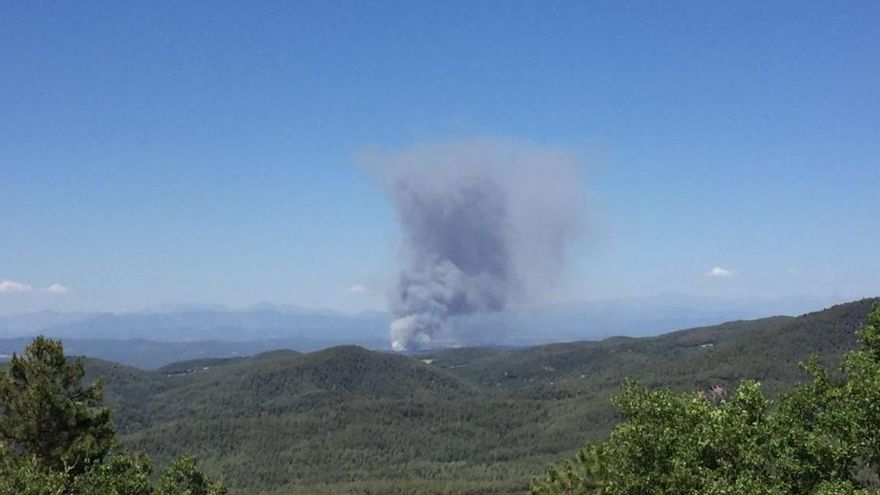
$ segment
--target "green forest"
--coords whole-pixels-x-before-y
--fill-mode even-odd
[[[161,474],[155,484],[151,480],[152,469],[148,458],[142,454],[131,455],[122,448],[115,434],[115,428],[110,419],[110,410],[102,405],[102,390],[100,380],[84,388],[81,384],[84,373],[82,360],[67,360],[59,342],[37,337],[21,356],[14,356],[0,379],[0,494],[7,495],[222,495],[228,492],[222,484],[210,480],[198,470],[193,457],[183,456],[171,463]]]
[[[880,313],[873,300],[862,300],[794,318],[778,317],[685,330],[651,338],[618,338],[516,349],[452,349],[413,356],[376,352],[349,345],[316,352],[275,351],[247,358],[191,360],[150,372],[96,359],[65,357],[60,343],[38,338],[0,374],[0,493],[117,494],[481,494],[531,493],[536,494],[746,493],[843,494],[876,490],[880,455]]]
[[[613,400],[624,416],[606,441],[588,445],[571,461],[551,467],[547,475],[534,481],[531,495],[582,494],[811,494],[832,495],[877,493],[880,479],[880,304],[868,317],[859,335],[859,347],[846,355],[839,376],[821,366],[816,357],[802,365],[810,380],[783,393],[776,404],[766,399],[757,381],[744,380],[727,400],[702,393],[673,393],[667,389],[651,390],[628,380],[622,393]]]

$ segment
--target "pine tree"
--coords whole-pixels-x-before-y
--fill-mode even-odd
[[[12,455],[36,458],[39,463],[51,469],[62,470],[75,474],[83,472],[92,464],[103,458],[115,444],[115,429],[110,419],[110,410],[101,405],[102,390],[100,381],[84,387],[80,384],[84,374],[81,360],[67,360],[60,342],[38,336],[25,350],[21,356],[13,356],[7,369],[0,376],[0,440],[8,446]]]

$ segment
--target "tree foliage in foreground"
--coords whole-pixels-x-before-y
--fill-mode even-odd
[[[22,356],[15,356],[0,376],[0,495],[221,495],[227,492],[223,486],[208,479],[197,469],[194,458],[185,456],[172,463],[160,478],[158,486],[154,488],[150,480],[152,470],[148,459],[142,455],[129,455],[119,448],[109,410],[101,405],[102,398],[101,383],[97,382],[87,387],[82,387],[83,365],[79,360],[70,362],[65,356],[60,342],[38,337],[27,348]]]
[[[573,495],[710,494],[714,495],[769,494],[866,495],[876,493],[880,476],[880,303],[873,309],[859,335],[860,347],[846,355],[840,378],[827,371],[814,359],[803,366],[811,380],[787,392],[775,406],[764,397],[757,382],[743,381],[729,401],[717,401],[700,394],[678,394],[665,389],[649,390],[633,382],[626,382],[623,393],[614,400],[624,418],[605,442],[588,445],[574,459],[548,469],[546,474],[532,482],[532,495]]]

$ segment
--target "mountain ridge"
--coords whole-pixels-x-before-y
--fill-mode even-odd
[[[565,458],[586,441],[604,437],[618,416],[609,400],[625,377],[637,378],[650,387],[667,386],[677,390],[730,390],[743,378],[759,378],[770,397],[805,378],[796,364],[815,353],[832,369],[855,341],[855,333],[876,299],[865,299],[794,317],[775,317],[687,329],[655,337],[623,337],[513,349],[463,348],[408,355],[374,351],[355,346],[339,346],[313,352],[275,351],[200,367],[185,362],[188,373],[145,371],[88,359],[89,377],[103,374],[124,443],[132,449],[144,450],[161,463],[182,452],[195,452],[211,474],[224,476],[234,493],[263,494],[300,493],[524,493],[530,477],[542,471],[547,463]]]
[[[39,334],[61,339],[75,353],[93,356],[151,369],[182,360],[212,357],[241,357],[279,348],[294,348],[305,352],[342,344],[354,344],[377,350],[388,349],[388,313],[372,311],[349,313],[311,310],[281,305],[262,304],[239,309],[209,305],[164,307],[129,313],[40,313],[0,316],[0,357],[21,351],[32,336]],[[804,305],[808,301],[795,298],[794,303],[781,300],[758,304],[751,300],[725,300],[672,294],[654,297],[571,303],[527,309],[514,309],[502,314],[486,314],[453,321],[450,333],[439,340],[451,346],[529,347],[550,342],[592,340],[618,335],[645,336],[683,328],[765,316]]]

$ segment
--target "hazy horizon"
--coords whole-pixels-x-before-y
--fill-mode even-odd
[[[174,301],[155,305],[114,308],[98,307],[61,308],[40,306],[34,309],[0,311],[0,316],[11,316],[47,312],[66,314],[95,314],[100,313],[119,314],[133,314],[187,311],[228,311],[271,310],[314,313],[334,313],[346,315],[354,315],[364,313],[389,313],[387,303],[383,298],[373,307],[350,309],[300,305],[293,302],[259,301],[237,305],[204,301],[200,302]],[[833,294],[825,296],[791,295],[776,297],[744,296],[740,297],[704,296],[679,292],[662,292],[654,294],[626,297],[613,297],[589,299],[572,299],[520,306],[511,306],[510,311],[528,311],[584,305],[611,305],[622,302],[647,302],[672,306],[683,303],[710,302],[717,305],[746,306],[750,303],[763,304],[794,302],[801,304],[824,304],[833,305],[868,298],[880,297],[880,294]]]
[[[47,310],[133,310],[192,301],[238,307],[265,302],[345,311],[384,310],[401,279],[401,251],[418,246],[400,213],[410,210],[378,170],[401,157],[450,169],[449,162],[488,161],[503,172],[482,175],[499,191],[500,222],[516,217],[518,239],[482,252],[503,256],[491,286],[467,310],[683,293],[699,297],[852,299],[880,294],[880,265],[876,259],[876,184],[880,183],[880,109],[876,4],[789,6],[782,4],[679,5],[643,4],[637,9],[614,3],[505,4],[278,3],[269,8],[243,8],[206,2],[142,6],[95,2],[51,7],[27,3],[6,7],[0,21],[5,49],[0,65],[0,187],[0,314]],[[495,151],[487,155],[451,152],[475,141]],[[504,175],[515,163],[532,170],[515,182]],[[424,274],[423,266],[409,266],[403,275]],[[549,199],[575,199],[548,207]],[[523,214],[534,211],[547,225]]]

